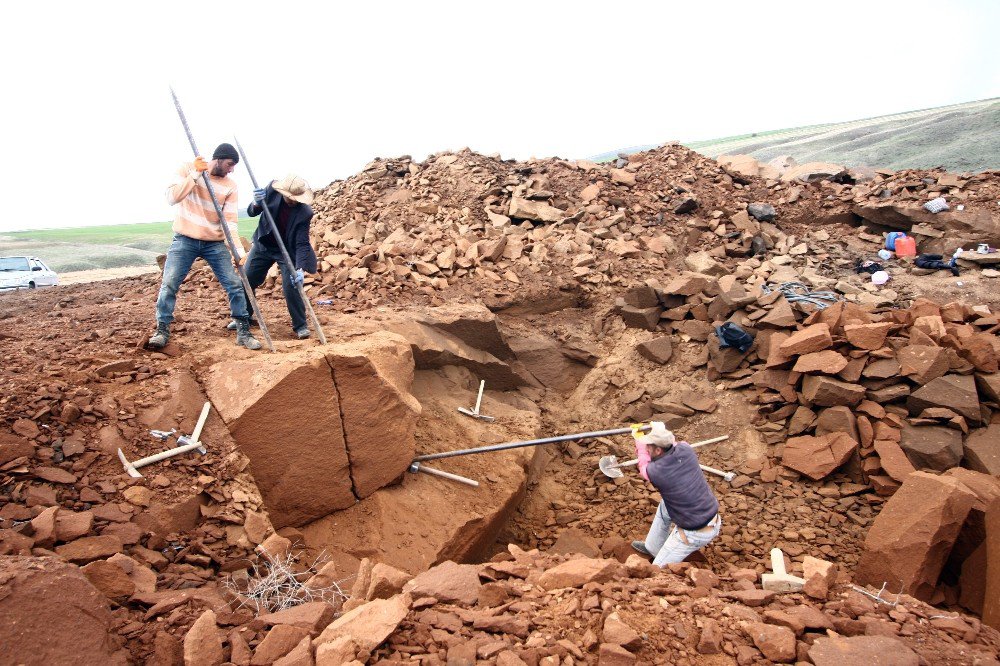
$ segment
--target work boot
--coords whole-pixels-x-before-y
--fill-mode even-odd
[[[644,541],[640,540],[635,540],[631,542],[632,548],[639,553],[643,555],[648,557],[652,557],[652,553],[649,552],[646,547]]]
[[[257,350],[261,348],[260,342],[256,340],[250,332],[250,318],[249,317],[238,320],[236,328],[237,332],[236,344],[251,350]]]
[[[147,346],[152,349],[161,349],[166,346],[169,340],[169,324],[158,322],[156,332],[148,341]]]
[[[237,322],[235,319],[231,319],[226,328],[231,331],[237,330]],[[258,327],[258,323],[256,319],[251,318],[250,323],[250,327]]]
[[[299,340],[300,339],[306,339],[310,337],[310,332],[307,326],[304,326],[298,329],[295,329],[295,332]]]

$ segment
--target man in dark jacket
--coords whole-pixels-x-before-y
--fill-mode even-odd
[[[253,291],[262,284],[271,266],[277,263],[281,272],[283,292],[294,330],[300,340],[310,337],[306,316],[306,308],[298,289],[303,282],[305,273],[315,273],[317,268],[317,258],[309,240],[310,223],[313,213],[311,206],[313,194],[306,181],[296,175],[290,174],[281,180],[273,182],[265,188],[254,191],[254,201],[246,209],[250,217],[262,214],[263,206],[267,206],[275,223],[294,266],[287,266],[271,226],[265,217],[261,217],[252,239],[253,245],[246,259],[245,268],[247,279]]]
[[[681,563],[687,556],[711,542],[719,534],[721,527],[718,502],[706,479],[692,448],[687,442],[675,442],[675,437],[662,422],[652,422],[650,432],[644,435],[634,431],[639,473],[657,488],[662,498],[645,541],[632,541],[633,548],[642,554],[653,557],[653,564],[662,567],[670,563]]]

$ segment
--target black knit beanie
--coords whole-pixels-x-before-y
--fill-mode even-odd
[[[221,143],[215,150],[211,158],[216,160],[223,159],[230,159],[237,163],[239,162],[239,155],[236,149],[230,143]]]

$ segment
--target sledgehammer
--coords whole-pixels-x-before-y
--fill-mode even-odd
[[[200,435],[209,414],[211,406],[210,402],[206,402],[191,437],[182,436],[178,438],[179,446],[138,460],[134,462],[129,462],[120,448],[118,450],[118,456],[128,474],[134,478],[141,478],[138,468],[193,450],[198,450],[202,455],[208,451],[200,441]]]

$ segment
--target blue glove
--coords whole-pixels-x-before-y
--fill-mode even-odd
[[[292,284],[297,287],[303,285],[304,281],[304,274],[303,269],[300,268],[295,271],[292,276]]]
[[[260,205],[264,201],[265,195],[265,189],[255,189],[253,192],[253,199],[256,204]]]

